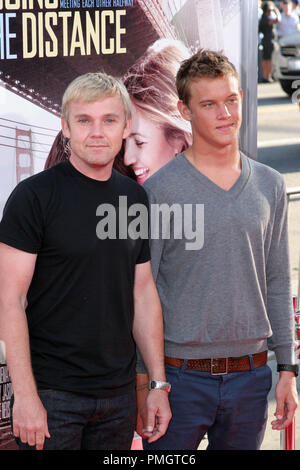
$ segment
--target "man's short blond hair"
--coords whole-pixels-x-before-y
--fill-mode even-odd
[[[71,101],[93,102],[105,97],[119,96],[124,106],[125,116],[126,122],[131,118],[131,103],[129,95],[126,88],[120,80],[110,75],[100,72],[95,72],[93,73],[89,73],[79,76],[70,83],[64,93],[62,100],[62,115],[66,120],[68,122],[69,105]]]

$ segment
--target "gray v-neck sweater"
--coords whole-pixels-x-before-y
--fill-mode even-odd
[[[269,349],[275,350],[278,363],[295,363],[295,344],[288,246],[286,189],[283,178],[278,172],[241,154],[242,169],[240,177],[229,191],[225,191],[199,172],[181,153],[150,178],[143,185],[148,194],[150,204],[181,204],[200,204],[204,209],[204,233],[203,246],[196,250],[187,249],[187,239],[172,238],[174,217],[171,221],[170,239],[151,240],[152,269],[162,304],[165,333],[165,356],[187,359],[234,356],[256,353]]]

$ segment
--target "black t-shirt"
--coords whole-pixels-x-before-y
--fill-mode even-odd
[[[113,170],[111,178],[107,181],[98,181],[87,177],[76,170],[70,162],[66,161],[29,178],[18,184],[7,201],[0,226],[0,241],[21,250],[37,254],[36,266],[27,297],[28,304],[26,311],[29,329],[32,365],[38,387],[73,391],[98,397],[107,397],[124,393],[134,386],[136,353],[132,334],[133,314],[133,290],[135,265],[150,260],[148,239],[119,239],[117,229],[117,238],[100,239],[96,232],[97,225],[102,218],[97,215],[97,208],[102,204],[110,204],[115,210],[118,222],[120,196],[126,197],[127,206],[138,203],[148,206],[147,196],[143,188],[135,182]]]

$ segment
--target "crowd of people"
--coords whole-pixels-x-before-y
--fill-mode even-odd
[[[262,74],[261,81],[264,83],[273,83],[273,78],[272,73],[273,69],[272,64],[272,57],[274,52],[278,46],[278,41],[282,38],[292,34],[300,30],[300,24],[299,17],[300,13],[299,2],[298,0],[284,0],[280,2],[280,8],[278,9],[273,1],[259,1],[258,13],[259,31],[262,50],[262,60],[261,64],[262,70]]]

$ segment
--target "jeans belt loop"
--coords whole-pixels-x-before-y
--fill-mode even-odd
[[[251,355],[248,355],[250,365],[250,369],[253,370],[255,369],[253,358],[254,357],[250,354]]]
[[[214,372],[214,367],[218,365],[213,362],[221,359],[217,358],[211,358],[210,363],[211,361],[211,371],[210,371],[212,376],[224,375],[228,374],[228,358],[221,358],[223,359],[221,360],[225,360],[225,370],[222,372]]]

